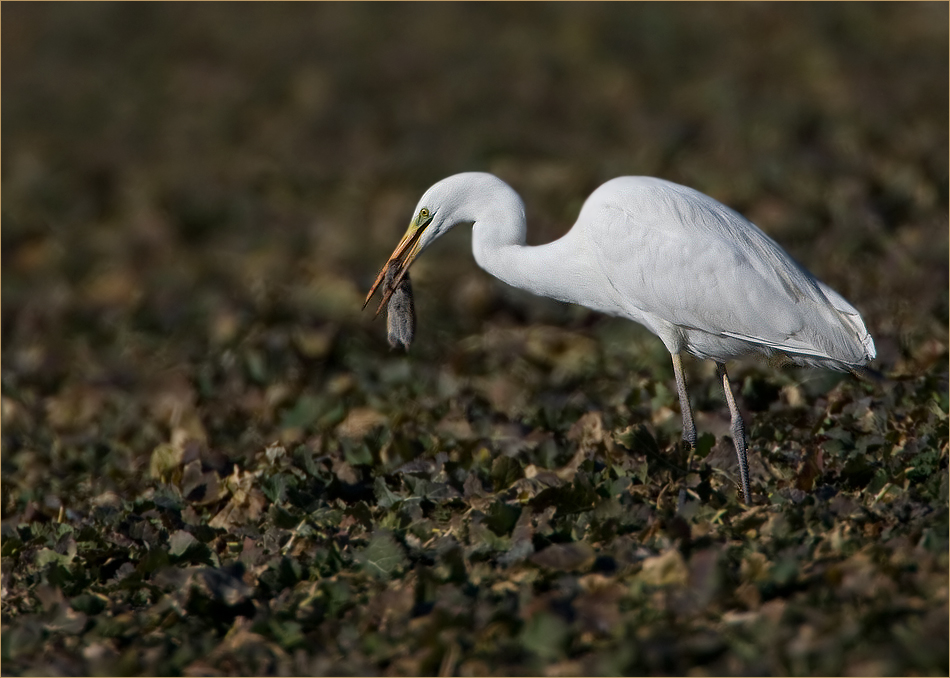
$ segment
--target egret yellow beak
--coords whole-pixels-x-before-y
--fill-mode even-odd
[[[420,237],[431,221],[431,217],[420,224],[417,216],[412,222],[390,257],[381,269],[363,304],[364,309],[385,277],[390,267],[394,265],[399,267],[398,271],[392,280],[392,284],[388,288],[383,290],[382,297],[374,315],[375,318],[387,303],[421,249]]]

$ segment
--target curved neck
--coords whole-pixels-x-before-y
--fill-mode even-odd
[[[577,290],[588,284],[589,274],[581,262],[583,258],[576,249],[581,246],[569,233],[559,239],[547,244],[538,246],[526,246],[525,241],[526,228],[523,210],[515,210],[500,208],[474,217],[472,245],[474,257],[478,265],[492,275],[510,285],[540,295],[571,303],[577,303]]]
[[[609,296],[590,294],[591,287],[610,288],[609,281],[604,279],[583,237],[575,228],[559,239],[544,245],[533,247],[525,245],[526,223],[524,205],[519,195],[504,181],[488,173],[474,172],[453,175],[432,186],[420,201],[417,210],[429,204],[437,205],[436,215],[439,221],[427,230],[425,246],[458,223],[473,223],[472,247],[475,260],[480,267],[509,285],[561,301],[591,305],[589,298],[604,299],[603,304],[610,304]],[[594,308],[606,312],[616,312],[616,307]]]

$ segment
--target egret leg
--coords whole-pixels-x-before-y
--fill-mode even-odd
[[[690,445],[694,447],[696,442],[696,431],[686,388],[686,382],[682,366],[681,358],[680,354],[672,354],[672,359],[677,389],[681,410],[683,423],[682,430],[682,439]]]
[[[731,432],[738,459],[740,476],[743,496],[745,503],[750,504],[751,500],[747,454],[747,447],[743,421],[735,400],[724,364],[717,362],[717,373],[720,378],[725,396],[731,415]]]

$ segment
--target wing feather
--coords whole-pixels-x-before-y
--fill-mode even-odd
[[[590,196],[577,223],[599,232],[585,241],[597,243],[596,260],[632,319],[662,324],[745,341],[765,348],[851,364],[863,364],[875,351],[858,312],[839,295],[802,268],[773,240],[741,215],[698,191],[663,180],[646,177],[624,177],[607,183]]]

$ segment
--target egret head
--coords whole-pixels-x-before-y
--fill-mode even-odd
[[[440,235],[433,226],[434,222],[434,212],[428,208],[424,206],[418,208],[406,232],[380,271],[363,304],[364,308],[379,286],[392,266],[397,266],[398,270],[390,278],[393,284],[383,291],[382,298],[376,312],[377,315],[386,304],[394,291],[408,271],[412,263],[421,251],[436,238]]]
[[[480,215],[489,214],[498,207],[501,189],[508,200],[514,199],[520,207],[519,212],[523,215],[520,199],[504,182],[489,173],[469,172],[454,175],[439,181],[427,190],[418,203],[408,229],[379,273],[364,302],[364,308],[385,277],[390,266],[398,266],[399,270],[392,278],[392,287],[384,290],[377,314],[387,303],[394,289],[402,279],[417,256],[433,242],[457,224],[475,222]]]

